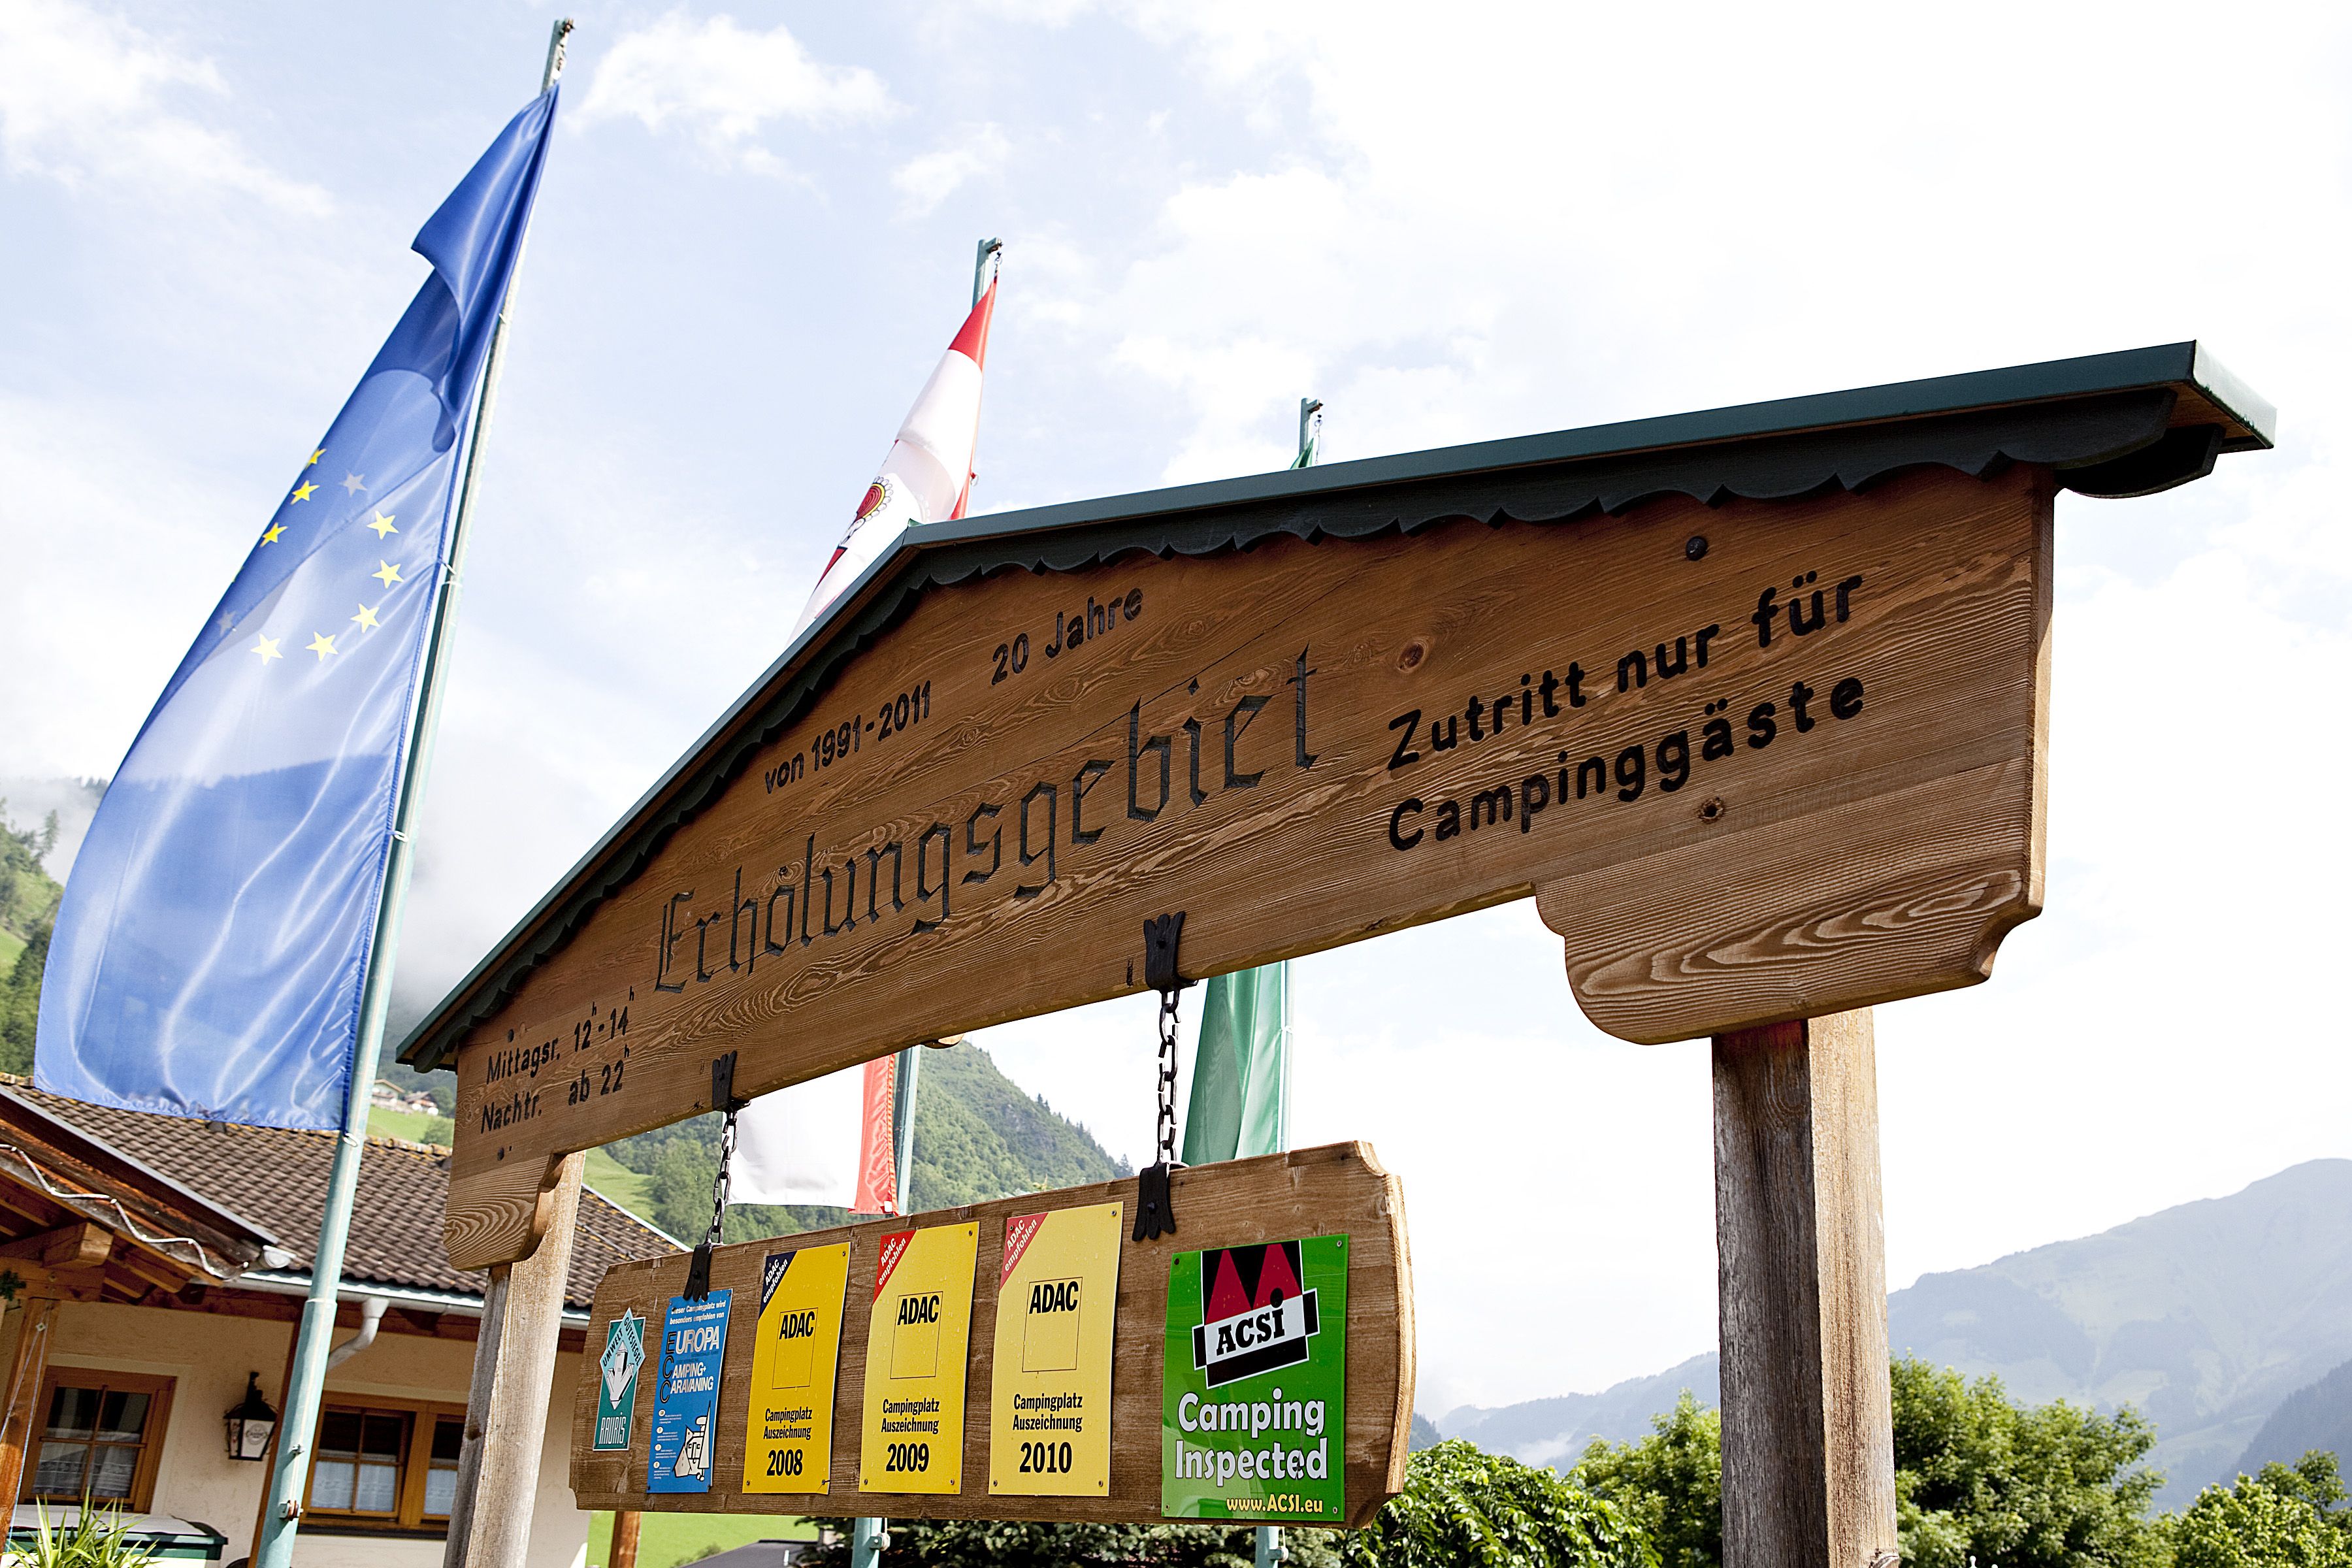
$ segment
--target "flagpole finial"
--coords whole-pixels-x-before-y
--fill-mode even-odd
[[[976,254],[971,303],[976,307],[991,279],[990,262],[992,258],[996,258],[1000,269],[1003,243],[1000,238],[990,237],[979,240]]]
[[[552,26],[548,54],[543,72],[542,91],[552,86],[560,79],[565,65],[567,39],[577,25],[572,17],[560,17]]]

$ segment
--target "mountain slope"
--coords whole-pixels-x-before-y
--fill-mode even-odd
[[[2352,1468],[2352,1361],[2346,1362],[2322,1378],[2290,1395],[2271,1415],[2236,1462],[2235,1472],[2252,1475],[2268,1462],[2292,1463],[2313,1448],[2331,1450],[2337,1456],[2340,1468]]]
[[[2168,1476],[2159,1506],[2183,1505],[2206,1483],[2235,1474],[2235,1461],[2285,1398],[2352,1356],[2352,1160],[2319,1160],[2291,1168],[2228,1197],[2179,1205],[2095,1236],[2022,1252],[1979,1268],[1928,1276],[1888,1298],[1890,1346],[1971,1375],[1998,1374],[2014,1396],[2037,1404],[2062,1397],[2109,1409],[2131,1402],[2158,1425],[2159,1442],[2150,1460]],[[1444,1432],[1543,1461],[1570,1457],[1595,1435],[1620,1441],[1646,1431],[1648,1413],[1666,1409],[1683,1385],[1710,1404],[1717,1398],[1716,1357],[1708,1353],[1655,1377],[1632,1380],[1604,1393],[1452,1412],[1438,1423]]]
[[[1130,1173],[1124,1162],[1114,1161],[1083,1128],[1053,1111],[1041,1097],[1031,1097],[1001,1073],[984,1049],[967,1044],[924,1052],[916,1099],[910,1198],[918,1209],[950,1207],[1020,1194],[1103,1181]],[[647,1177],[648,1219],[673,1236],[698,1239],[708,1226],[719,1118],[706,1114],[605,1146],[619,1165]],[[736,1241],[841,1224],[847,1211],[821,1205],[745,1205],[730,1208],[726,1239]]]

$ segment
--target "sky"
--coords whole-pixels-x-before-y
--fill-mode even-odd
[[[974,241],[1005,241],[973,507],[1000,510],[1281,467],[1302,395],[1323,397],[1333,460],[2199,337],[2279,410],[2280,447],[2153,500],[2060,499],[2047,913],[2008,937],[1990,984],[1876,1011],[1889,1286],[2099,1228],[2352,1148],[2352,1053],[2343,1014],[2347,653],[2352,653],[2346,254],[2352,237],[2352,10],[2319,4],[1674,6],[875,2],[858,6],[583,4],[500,388],[399,973],[411,1015],[463,973],[780,651],[812,581],[967,304]],[[536,82],[553,9],[516,0],[374,6],[0,0],[0,778],[110,775],[163,679],[425,270],[408,240]],[[1707,1047],[1617,1043],[1577,1014],[1555,940],[1524,902],[1298,962],[1296,1142],[1366,1138],[1405,1183],[1416,1272],[1423,1411],[1596,1389],[1712,1347],[1716,1321]],[[1134,1000],[985,1032],[1004,1069],[1133,1160],[1151,1140],[1150,1004]],[[1467,963],[1517,978],[1475,1020],[1442,1005],[1445,977]]]

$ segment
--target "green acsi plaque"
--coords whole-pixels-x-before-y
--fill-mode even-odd
[[[1344,1519],[1344,1399],[1348,1237],[1331,1236],[1175,1255],[1169,1283],[1162,1436],[1163,1514],[1170,1518],[1338,1524]]]

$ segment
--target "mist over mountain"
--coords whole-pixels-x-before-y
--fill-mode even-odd
[[[2155,1423],[2159,1439],[2149,1461],[2168,1476],[2158,1506],[2182,1506],[2206,1484],[2235,1476],[2242,1459],[2290,1458],[2352,1424],[2352,1160],[2318,1160],[2296,1165],[2228,1196],[2176,1206],[2094,1236],[2031,1249],[1975,1268],[1926,1276],[1888,1298],[1890,1347],[1971,1375],[1999,1375],[2013,1396],[2034,1404],[2063,1398],[2108,1410],[2130,1403]],[[1619,1442],[1636,1436],[1686,1387],[1707,1404],[1718,1399],[1717,1356],[1710,1352],[1654,1376],[1625,1381],[1601,1393],[1538,1399],[1496,1408],[1462,1407],[1437,1419],[1440,1430],[1537,1462],[1569,1463],[1595,1436]]]

